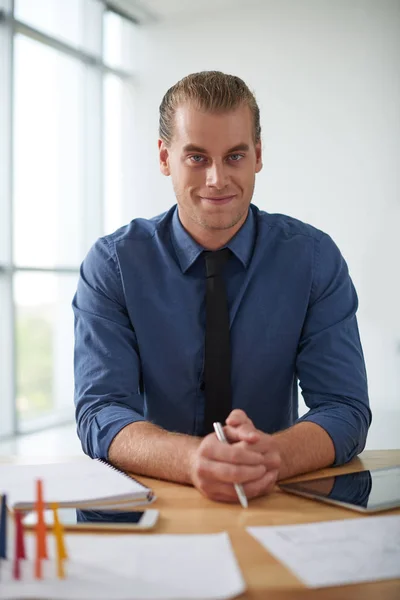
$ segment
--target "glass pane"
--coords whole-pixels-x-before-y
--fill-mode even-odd
[[[50,416],[61,419],[73,418],[73,317],[71,302],[76,289],[78,275],[70,275],[47,273],[17,273],[14,277],[14,294],[16,310],[16,342],[17,406],[18,428],[23,429],[28,422],[39,417]]]
[[[103,57],[104,61],[108,66],[123,69],[127,71],[132,71],[135,63],[136,26],[133,23],[110,11],[104,12],[104,28]]]
[[[119,227],[123,225],[122,220],[122,212],[123,190],[122,188],[123,176],[123,82],[117,77],[108,73],[104,78],[104,191],[104,229],[105,233],[110,233],[114,231]]]
[[[103,9],[102,3],[97,0],[15,0],[15,18],[40,31],[76,47],[98,54],[101,52],[101,17]],[[95,21],[96,29],[92,28]]]
[[[14,168],[14,260],[17,265],[30,266],[78,266],[84,255],[83,217],[84,213],[83,183],[83,96],[84,73],[81,63],[30,39],[17,35],[15,41]]]
[[[0,271],[0,437],[14,434],[14,405],[13,382],[13,341],[12,312],[11,283],[11,277],[2,275]]]
[[[0,27],[0,143],[0,267],[5,264],[9,265],[11,261],[11,239],[10,235],[11,213],[11,203],[10,199],[11,185],[10,175],[11,167],[10,147],[11,127],[11,92],[12,70],[12,32],[11,27],[7,27],[1,22]],[[0,7],[6,10],[11,8],[5,0],[0,0]]]

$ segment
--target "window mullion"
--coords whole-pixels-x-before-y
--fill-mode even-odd
[[[0,276],[0,438],[12,435],[15,431],[16,426],[15,405],[15,369],[14,316],[12,290],[12,230],[12,147],[13,67],[13,39],[12,28],[5,19],[0,28],[0,80],[2,84],[0,88],[0,152],[0,262],[2,266]],[[0,0],[0,8],[4,14],[12,14],[13,8],[13,0]]]

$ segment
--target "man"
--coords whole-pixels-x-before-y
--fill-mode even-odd
[[[196,486],[203,495],[218,501],[238,502],[233,483],[241,483],[248,498],[269,493],[278,479],[348,461],[363,449],[371,417],[368,400],[366,374],[356,319],[357,297],[345,262],[332,240],[326,234],[287,216],[264,213],[251,204],[256,175],[262,168],[259,110],[255,98],[241,79],[218,72],[202,72],[185,77],[166,93],[160,107],[159,159],[162,173],[172,179],[178,206],[151,220],[136,219],[113,234],[98,240],[84,261],[74,302],[76,343],[75,356],[76,419],[83,450],[91,456],[104,458],[125,470]],[[212,421],[225,420],[225,433],[232,444],[220,444],[212,430]],[[297,393],[298,379],[310,412],[298,420]]]

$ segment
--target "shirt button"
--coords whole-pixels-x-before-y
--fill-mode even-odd
[[[200,390],[203,392],[205,389],[205,383],[203,380],[200,385]]]

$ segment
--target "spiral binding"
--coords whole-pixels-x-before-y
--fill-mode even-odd
[[[119,473],[124,476],[130,480],[135,482],[139,485],[144,488],[144,492],[146,489],[147,491],[146,497],[149,502],[153,499],[154,495],[153,491],[149,488],[145,486],[139,481],[121,469],[110,463],[104,459],[100,458],[96,458],[95,460],[107,466],[111,469]]]

